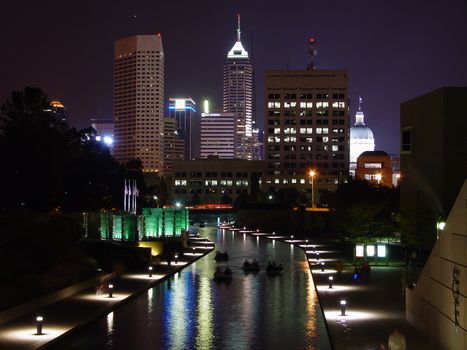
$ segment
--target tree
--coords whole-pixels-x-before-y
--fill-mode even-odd
[[[123,178],[137,178],[141,193],[145,188],[140,162],[135,162],[122,166],[113,158],[107,146],[92,139],[83,138],[86,130],[78,131],[73,128],[50,112],[50,105],[45,94],[40,89],[27,87],[22,91],[14,91],[9,99],[2,105],[0,117],[0,158],[3,163],[0,179],[2,185],[0,191],[0,208],[6,210],[26,208],[36,212],[44,212],[52,210],[67,211],[96,210],[105,207],[120,207],[123,200]]]

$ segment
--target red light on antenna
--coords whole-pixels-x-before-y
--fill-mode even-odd
[[[314,37],[310,37],[309,40],[310,43],[314,43],[315,42],[315,38]]]
[[[161,36],[161,33],[159,32],[156,33],[157,36]]]

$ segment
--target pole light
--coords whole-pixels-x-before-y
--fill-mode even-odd
[[[324,262],[321,262],[321,271],[324,272]]]
[[[293,240],[294,236],[292,234],[291,236],[291,240]]]
[[[41,335],[43,334],[42,329],[43,331],[43,316],[37,316],[36,319],[36,333],[37,335]]]
[[[317,173],[313,170],[310,170],[309,174],[311,178],[312,192],[312,208],[315,208],[314,191],[314,178],[316,174]]]
[[[333,276],[329,276],[328,280],[329,282],[329,289],[332,289],[333,287]]]
[[[111,298],[113,297],[113,288],[114,288],[113,284],[109,284],[108,287],[108,297]]]
[[[346,301],[347,300],[344,299],[340,300],[340,306],[341,312],[341,316],[346,316]]]
[[[193,255],[195,255],[195,247],[193,247],[192,250]]]
[[[320,258],[320,254],[321,253],[317,252],[316,253],[317,260],[321,259]]]
[[[153,270],[153,266],[150,266],[148,267],[149,277],[152,277]]]
[[[272,232],[273,235],[275,235],[275,232]]]
[[[175,254],[175,262],[177,265],[178,261],[178,254]]]

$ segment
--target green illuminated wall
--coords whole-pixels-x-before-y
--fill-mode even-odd
[[[175,210],[171,208],[165,208],[164,211],[164,231],[163,235],[167,237],[171,237],[174,236],[175,224],[175,222],[174,217],[175,219],[174,212]]]
[[[123,236],[122,235],[123,224],[122,215],[118,214],[115,214],[113,218],[112,238],[116,240],[122,240]]]
[[[174,212],[175,232],[175,236],[180,236],[182,231],[188,229],[189,225],[188,214],[188,209],[184,208],[180,209],[176,209]]]
[[[137,239],[137,219],[136,215],[126,214],[123,218],[123,239],[126,241],[136,241]]]
[[[156,238],[161,236],[162,234],[163,214],[163,210],[160,208],[143,208],[143,217],[144,225],[143,236],[150,238]]]
[[[104,240],[108,240],[112,239],[111,228],[112,220],[112,216],[110,212],[106,210],[102,210],[101,212],[100,221],[100,229],[101,239]]]

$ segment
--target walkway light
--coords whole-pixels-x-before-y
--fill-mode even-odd
[[[36,319],[36,334],[38,335],[42,335],[43,323],[43,316],[37,316]]]
[[[320,258],[319,257],[320,253],[318,252],[316,252],[316,256],[318,261]]]
[[[340,306],[341,312],[341,316],[346,316],[346,301],[347,300],[344,299],[340,300]]]
[[[332,289],[333,287],[333,276],[329,276],[328,280],[329,282],[329,289]]]
[[[175,262],[177,265],[178,261],[178,254],[175,254]]]
[[[292,241],[294,237],[292,234],[291,237]]]
[[[321,271],[324,272],[324,262],[321,262]]]
[[[148,267],[149,277],[152,277],[153,269],[153,267],[151,266]]]
[[[111,298],[113,297],[113,288],[114,288],[113,284],[109,284],[108,287],[108,297]]]

